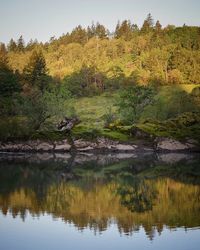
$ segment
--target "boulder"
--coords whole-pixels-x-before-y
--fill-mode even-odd
[[[161,151],[182,151],[186,150],[191,151],[195,151],[197,149],[197,145],[193,143],[187,141],[183,142],[170,138],[166,138],[160,137],[162,138],[158,138],[155,140],[156,144],[156,150]]]
[[[138,147],[134,145],[119,144],[118,144],[114,146],[115,149],[121,151],[133,151]]]
[[[65,142],[59,144],[55,144],[55,146],[54,150],[57,151],[70,151],[71,147],[71,145]]]
[[[42,142],[38,144],[35,148],[36,151],[52,151],[54,149],[54,145],[47,142]]]

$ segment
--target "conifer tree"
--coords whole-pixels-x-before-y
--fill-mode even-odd
[[[154,22],[151,14],[150,13],[146,16],[148,17],[145,19],[142,27],[141,30],[143,33],[147,33],[151,31],[152,29],[153,31],[153,28]]]
[[[8,51],[11,52],[16,52],[17,50],[17,46],[16,42],[12,39],[11,39],[7,47],[8,47]]]
[[[31,56],[28,64],[24,69],[24,73],[25,79],[28,83],[29,84],[36,87],[41,91],[43,92],[45,89],[47,82],[47,71],[45,59],[42,52],[34,50]]]
[[[25,44],[22,36],[20,36],[19,40],[18,38],[17,46],[17,50],[20,52],[24,52],[25,45],[23,44]]]
[[[159,21],[158,19],[155,25],[155,31],[158,33],[160,33],[161,29],[162,31],[162,26]]]
[[[17,77],[10,68],[8,64],[7,52],[6,49],[5,44],[0,44],[0,96],[3,97],[10,97],[14,94],[12,93],[19,92],[20,90],[20,85]]]

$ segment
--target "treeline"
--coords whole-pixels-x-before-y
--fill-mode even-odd
[[[112,87],[112,89],[117,89],[121,86],[138,83],[144,85],[151,83],[159,85],[188,83],[198,84],[200,81],[200,28],[187,26],[177,27],[170,25],[163,28],[158,20],[155,24],[152,17],[149,13],[141,28],[127,20],[118,23],[116,27],[115,31],[112,35],[108,29],[99,23],[93,24],[86,29],[80,26],[76,27],[72,32],[64,35],[57,39],[52,37],[49,42],[41,43],[31,40],[26,46],[22,36],[15,42],[12,38],[8,45],[1,44],[1,48],[7,53],[8,64],[12,70],[23,73],[25,67],[28,63],[32,54],[36,50],[41,50],[45,59],[49,74],[56,79],[64,80],[72,88],[76,85],[75,91],[82,95],[101,92]]]

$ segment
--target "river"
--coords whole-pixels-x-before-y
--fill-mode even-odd
[[[0,250],[39,250],[52,249],[59,250],[63,249],[74,250],[84,249],[88,250],[105,249],[115,250],[120,249],[139,249],[169,250],[173,249],[188,250],[198,250],[200,245],[200,156],[189,154],[147,154],[143,155],[125,154],[82,154],[78,155],[60,154],[0,154]]]

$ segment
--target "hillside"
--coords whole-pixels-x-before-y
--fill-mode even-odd
[[[131,131],[134,127],[156,136],[162,136],[180,139],[199,139],[199,129],[198,118],[200,107],[200,28],[189,26],[177,27],[170,25],[163,27],[158,20],[155,24],[150,13],[141,28],[127,20],[118,23],[113,34],[105,27],[99,23],[93,24],[86,29],[78,25],[71,33],[67,33],[58,38],[51,38],[49,42],[41,43],[32,40],[25,45],[22,35],[17,41],[12,40],[6,45],[1,42],[0,51],[0,118],[0,139],[5,141],[19,139],[39,138],[45,134],[46,138],[52,140],[58,137],[65,138],[66,134],[58,132],[58,123],[65,117],[77,121],[72,131],[68,131],[73,137],[93,139],[99,137],[106,137],[125,142],[137,140]],[[179,121],[185,120],[180,127]]]

